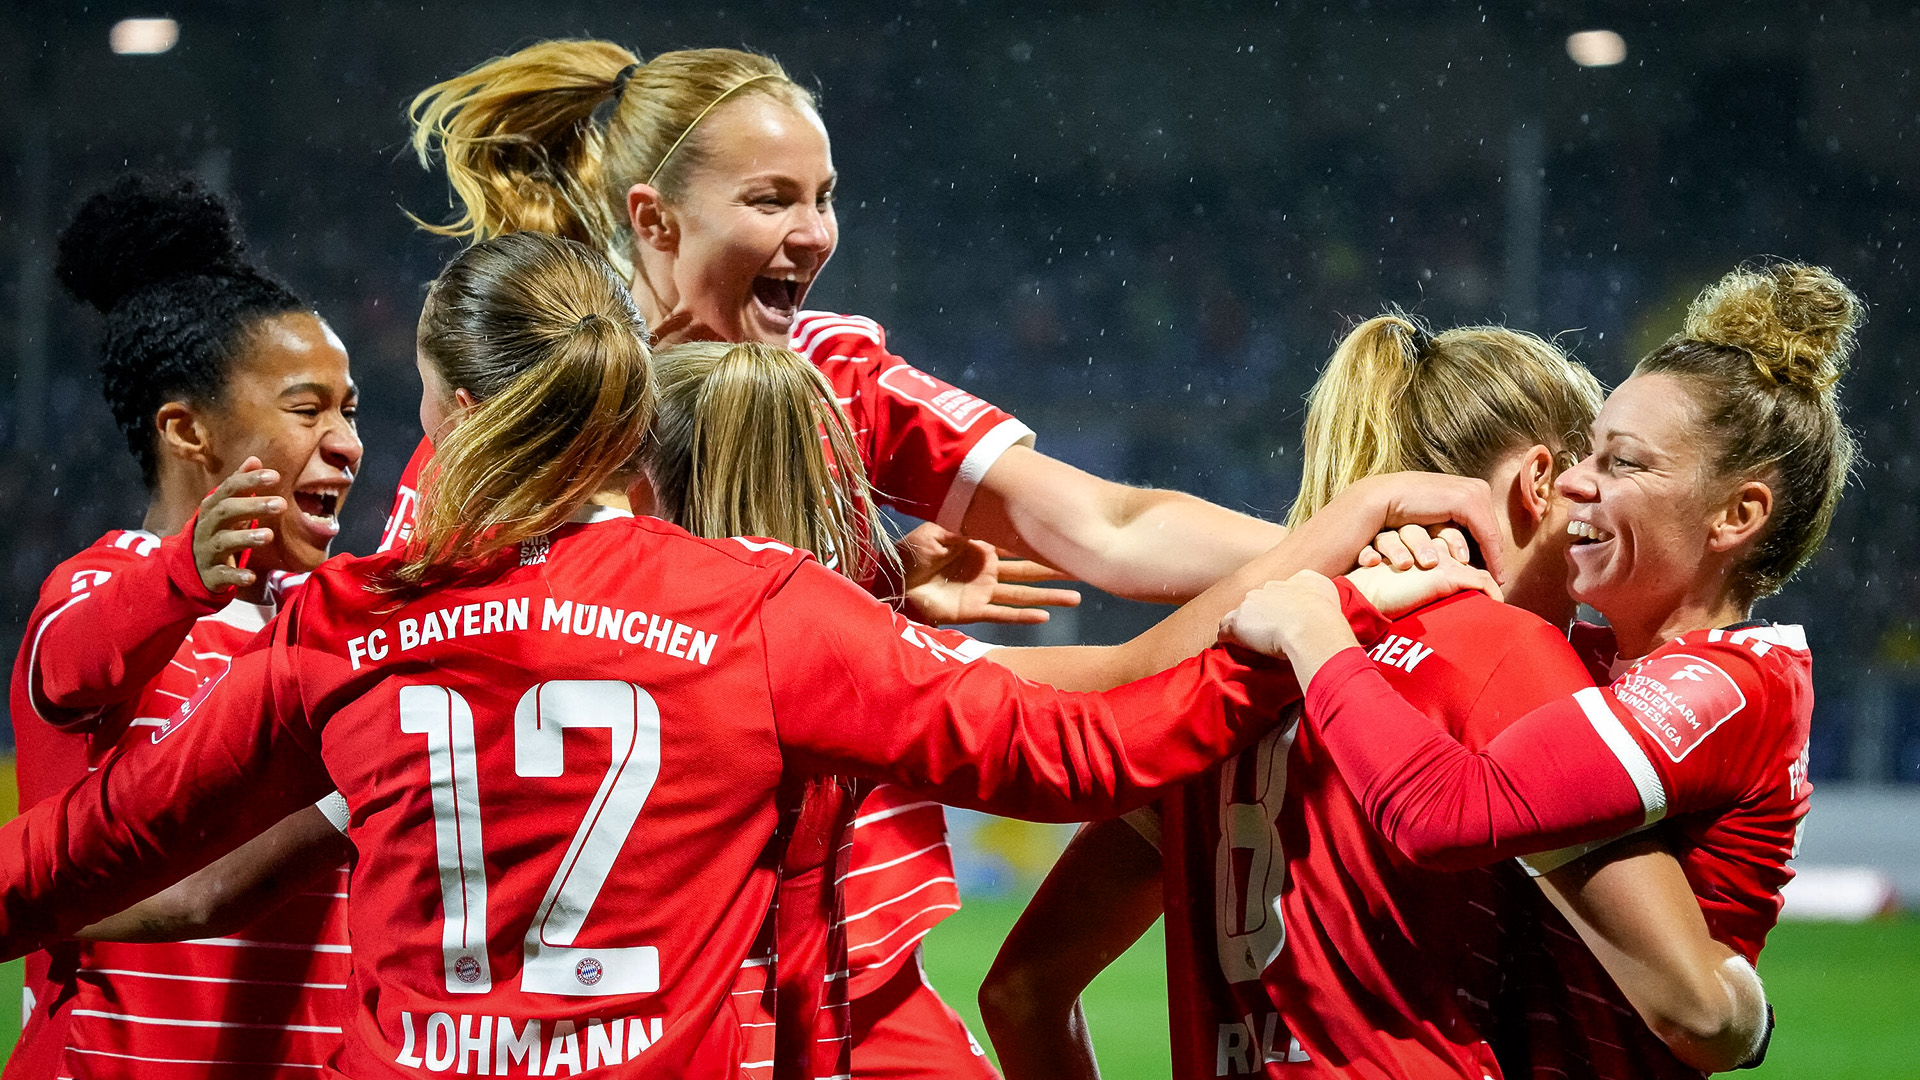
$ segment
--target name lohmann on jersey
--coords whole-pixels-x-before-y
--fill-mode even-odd
[[[548,1033],[539,1019],[528,1019],[521,1026],[512,1017],[434,1012],[419,1020],[419,1013],[400,1012],[403,1045],[394,1061],[403,1067],[471,1075],[513,1075],[540,1076],[571,1075],[636,1059],[663,1036],[663,1017],[628,1017],[604,1021],[596,1017],[583,1022],[559,1019]]]
[[[583,601],[563,600],[550,596],[543,598],[539,632],[603,638],[709,666],[719,637],[665,617]],[[457,605],[431,612],[422,617],[398,619],[392,637],[384,627],[346,641],[346,651],[353,670],[360,670],[363,661],[379,662],[391,655],[443,641],[496,633],[529,631],[530,597],[521,597]]]

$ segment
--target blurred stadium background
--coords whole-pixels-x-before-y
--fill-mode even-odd
[[[1820,660],[1811,772],[1817,784],[1797,913],[1872,922],[1788,922],[1762,965],[1783,1020],[1768,1076],[1920,1076],[1908,1039],[1920,1010],[1920,922],[1898,910],[1920,899],[1920,413],[1913,389],[1920,362],[1908,239],[1920,239],[1920,11],[1888,3],[1536,2],[1477,6],[1419,0],[1141,5],[1117,12],[1097,3],[657,2],[264,4],[232,0],[21,2],[0,12],[0,638],[12,649],[45,573],[105,530],[137,521],[143,494],[92,376],[98,324],[51,280],[51,239],[75,200],[125,166],[189,168],[238,197],[263,261],[315,300],[354,354],[368,457],[340,549],[370,551],[417,426],[411,335],[423,284],[453,249],[409,224],[445,211],[445,187],[405,155],[404,101],[431,82],[542,36],[607,36],[642,51],[744,42],[819,85],[841,172],[842,249],[810,302],[884,322],[897,352],[1023,416],[1050,453],[1109,477],[1175,487],[1267,515],[1283,514],[1294,489],[1301,396],[1342,328],[1391,301],[1446,323],[1498,321],[1556,335],[1609,382],[1670,331],[1692,292],[1739,260],[1770,253],[1829,264],[1867,297],[1872,313],[1844,398],[1867,455],[1822,557],[1761,614],[1804,624]],[[1057,852],[1062,832],[967,816],[956,823],[971,906],[930,939],[929,963],[956,1006],[964,1004],[1022,897]],[[1164,992],[1150,940],[1104,979],[1089,1009],[1115,1076],[1164,1075]],[[1119,641],[1158,616],[1154,607],[1093,598],[1044,628],[1000,641]]]

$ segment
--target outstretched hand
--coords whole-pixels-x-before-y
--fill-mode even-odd
[[[1219,638],[1270,656],[1290,660],[1301,687],[1305,687],[1322,665],[1335,654],[1359,644],[1342,610],[1337,590],[1330,579],[1312,570],[1304,570],[1283,581],[1270,581],[1248,593],[1241,605],[1221,619]]]
[[[904,536],[898,546],[905,570],[906,615],[931,625],[985,622],[1016,624],[1046,623],[1050,616],[1044,607],[1072,607],[1080,604],[1080,593],[1071,589],[1041,588],[1019,583],[1064,579],[1065,575],[1051,567],[1029,560],[1004,557],[995,547],[928,522]]]
[[[279,482],[279,473],[265,468],[259,458],[249,456],[239,469],[202,500],[195,522],[192,547],[197,570],[204,586],[212,592],[248,586],[257,580],[256,574],[240,565],[243,553],[270,545],[274,537],[273,529],[255,526],[258,520],[277,518],[287,503],[281,496],[260,496],[256,493],[270,489]]]

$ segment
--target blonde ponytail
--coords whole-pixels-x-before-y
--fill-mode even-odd
[[[1536,445],[1547,446],[1562,470],[1585,455],[1602,394],[1596,378],[1550,343],[1532,334],[1500,327],[1462,327],[1435,334],[1417,317],[1396,311],[1362,322],[1340,344],[1308,397],[1301,493],[1288,516],[1290,526],[1306,520],[1351,483],[1378,473],[1412,470],[1485,478],[1504,455]]]
[[[420,325],[417,348],[450,388],[465,389],[479,401],[439,444],[425,480],[415,529],[396,579],[415,586],[485,562],[508,548],[558,527],[616,476],[631,472],[652,414],[653,396],[645,328],[626,286],[596,254],[571,240],[520,232],[480,243],[455,259],[432,285]]]
[[[429,166],[436,150],[444,160],[448,180],[464,212],[446,225],[421,224],[430,231],[478,242],[513,231],[547,232],[599,248],[614,229],[604,195],[605,133],[592,121],[595,110],[615,96],[620,73],[638,60],[621,46],[599,41],[548,41],[487,62],[471,71],[423,90],[411,102],[412,146],[423,168]]]
[[[705,116],[724,102],[756,95],[770,95],[798,109],[814,110],[814,98],[769,57],[732,48],[668,51],[643,64],[630,50],[603,40],[556,40],[533,45],[424,90],[411,102],[412,145],[424,168],[437,150],[444,159],[451,187],[464,212],[452,222],[427,229],[476,241],[518,230],[551,232],[595,247],[630,281],[633,275],[633,241],[626,194],[635,184],[650,184],[669,200],[684,196],[687,177],[707,158],[700,134]]]
[[[835,401],[832,387],[816,368],[791,351],[766,344],[694,342],[663,350],[654,358],[659,401],[643,460],[663,514],[696,535],[713,538],[738,535],[764,536],[804,548],[854,580],[863,582],[886,570],[899,579],[898,557],[885,532],[849,423]]]
[[[1288,517],[1289,526],[1298,526],[1352,482],[1375,474],[1400,470],[1407,457],[1398,408],[1412,379],[1426,332],[1408,316],[1396,312],[1368,319],[1342,339],[1308,396],[1301,489]]]

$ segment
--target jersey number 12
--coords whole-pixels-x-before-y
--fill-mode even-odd
[[[611,754],[604,776],[525,934],[520,989],[526,992],[576,996],[653,993],[659,986],[658,950],[653,946],[577,947],[576,938],[657,779],[661,757],[660,715],[656,704],[643,688],[620,680],[545,681],[527,690],[516,706],[513,725],[515,772],[523,778],[558,777],[564,772],[563,733],[567,728],[607,728],[611,734]],[[493,987],[487,948],[487,896],[474,719],[465,697],[448,687],[404,686],[399,695],[401,731],[425,736],[444,919],[442,941],[447,991],[456,994],[488,993]]]

